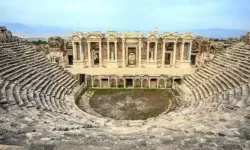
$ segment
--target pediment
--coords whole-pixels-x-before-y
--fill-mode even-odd
[[[178,33],[174,32],[165,32],[162,34],[162,38],[165,39],[177,39],[178,37]]]
[[[181,36],[184,38],[194,38],[193,33],[189,32],[185,33]]]
[[[75,41],[79,41],[80,39],[81,38],[77,35],[73,35],[72,37],[71,35],[71,40]]]
[[[102,33],[98,31],[94,32],[91,32],[86,35],[87,38],[102,38]]]
[[[111,34],[107,36],[107,38],[112,39],[116,39],[118,37],[115,35]]]
[[[149,38],[158,38],[154,35],[150,35],[152,36],[149,36]]]

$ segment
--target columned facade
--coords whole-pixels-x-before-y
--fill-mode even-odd
[[[160,34],[156,31],[148,32],[148,34],[143,34],[140,32],[133,32],[119,33],[116,31],[107,31],[105,34],[101,32],[77,33],[73,33],[71,36],[72,45],[73,49],[73,67],[92,68],[100,67],[101,68],[190,68],[193,34],[189,33],[179,34],[175,32],[165,32]]]
[[[137,76],[129,75],[118,76],[116,75],[87,75],[85,79],[90,81],[86,81],[84,82],[89,84],[88,86],[92,88],[117,88],[115,89],[122,88],[130,88],[149,89],[163,89],[172,88],[173,82],[173,78],[174,80],[175,76],[157,75],[153,76],[143,75],[135,75]]]
[[[117,68],[118,66],[118,53],[117,48],[118,36],[118,32],[114,31],[108,31],[106,35],[105,36],[107,43],[107,52],[106,67],[109,68]]]

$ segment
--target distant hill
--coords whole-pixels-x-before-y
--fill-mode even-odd
[[[245,30],[235,29],[225,29],[213,28],[211,29],[197,29],[191,30],[196,36],[199,35],[210,38],[223,38],[221,39],[231,37],[236,37],[240,38],[239,37],[249,31]]]
[[[20,36],[21,35],[25,37],[32,38],[38,38],[42,37],[43,38],[45,37],[57,35],[62,36],[68,36],[70,32],[75,31],[71,29],[66,29],[58,27],[44,26],[33,26],[17,23],[0,23],[0,25],[4,25],[5,26],[10,30],[11,30],[13,34]],[[193,32],[196,37],[197,35],[206,37],[211,38],[220,38],[224,39],[230,37],[239,37],[249,31],[238,29],[224,29],[216,28],[212,28],[210,29],[194,29],[182,31],[179,33],[186,32]],[[145,31],[146,34],[149,31]],[[88,29],[85,30],[88,31]],[[119,30],[122,31],[124,30]],[[160,31],[163,32],[165,31]]]
[[[32,26],[24,24],[16,23],[0,23],[0,25],[6,26],[8,29],[12,31],[12,33],[17,34],[24,34],[22,35],[27,34],[38,35],[43,34],[41,35],[52,34],[63,34],[71,32],[69,29],[64,29],[59,27],[43,26]]]

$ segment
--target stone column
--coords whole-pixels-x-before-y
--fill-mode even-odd
[[[135,78],[133,78],[133,88],[135,88]]]
[[[99,78],[99,83],[100,81],[99,85],[100,83],[100,89],[102,86],[102,80],[103,79]]]
[[[115,61],[117,61],[117,42],[114,42],[115,46]]]
[[[175,67],[176,53],[176,48],[177,44],[176,43],[178,42],[174,42],[174,47],[173,56],[173,60],[172,67]]]
[[[91,85],[92,84],[91,86],[94,87],[94,79],[92,75],[91,79],[92,81]]]
[[[76,47],[75,42],[72,41],[73,54],[73,60],[76,60]]]
[[[108,40],[107,43],[107,61],[110,61],[110,46],[109,48],[110,44],[109,46],[110,42]]]
[[[112,87],[110,85],[110,77],[108,77],[108,88]]]
[[[84,60],[84,56],[83,49],[82,42],[79,42],[80,48],[80,58],[82,62]]]
[[[118,88],[118,80],[116,76],[116,88]]]
[[[163,44],[162,57],[162,66],[160,67],[164,68],[165,66],[165,52],[166,54],[165,46],[166,42],[164,41],[163,40]]]
[[[165,90],[167,87],[167,81],[168,81],[165,77],[164,84]]]
[[[143,79],[140,79],[141,84],[141,88],[143,88]]]
[[[88,56],[89,68],[93,67],[92,66],[91,61],[91,55],[90,46],[91,42],[87,42],[88,48]]]
[[[122,61],[122,67],[125,68],[125,39],[122,39],[122,58],[123,56]]]
[[[150,42],[147,42],[147,56],[146,54],[147,58],[147,62],[149,62],[149,48]]]
[[[159,77],[157,80],[157,84],[156,88],[159,88]]]
[[[151,83],[151,78],[148,78],[148,87],[149,89],[151,85],[150,81]]]
[[[189,56],[188,60],[191,61],[191,57],[192,47],[192,40],[190,43],[189,52]]]
[[[100,40],[99,45],[99,67],[102,67],[102,42]]]
[[[141,68],[141,50],[142,46],[141,45],[142,41],[143,40],[139,39],[139,60],[138,67]]]
[[[157,51],[158,47],[158,42],[155,42],[155,50],[154,55],[154,59],[157,63],[157,53],[158,49]]]
[[[123,78],[124,82],[124,88],[126,88],[126,78]]]
[[[184,46],[185,42],[183,41],[182,40],[181,47],[181,52],[180,56],[181,58],[181,62],[183,62],[184,52]]]

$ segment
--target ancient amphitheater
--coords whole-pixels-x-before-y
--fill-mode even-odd
[[[64,56],[71,55],[56,51],[51,53],[49,59],[43,53],[38,51],[24,40],[13,36],[5,27],[1,27],[0,42],[0,149],[60,150],[69,149],[167,149],[171,150],[184,149],[226,149],[243,150],[250,149],[250,70],[250,34],[241,37],[241,42],[234,43],[213,54],[212,58],[205,61],[204,53],[195,60],[190,56],[195,54],[195,49],[191,54],[192,47],[198,47],[191,34],[179,35],[175,33],[166,33],[166,41],[163,36],[156,37],[137,35],[143,40],[137,40],[140,46],[135,46],[135,41],[130,37],[136,34],[125,34],[125,37],[104,37],[105,43],[114,42],[112,46],[118,42],[118,48],[103,48],[99,33],[92,35],[79,33],[73,34],[71,44],[73,48],[73,53],[75,60],[68,56],[70,63],[64,60]],[[166,90],[171,87],[179,95],[169,105],[166,112],[154,117],[143,120],[118,120],[106,117],[101,117],[80,109],[75,102],[79,99],[88,100],[93,94],[91,88],[120,88],[141,88]],[[99,48],[97,52],[93,49],[91,54],[91,46]],[[103,57],[108,60],[95,60]],[[92,42],[99,42],[99,44],[91,45]],[[171,42],[170,46],[164,43]],[[59,61],[53,58],[59,57]],[[113,70],[119,70],[120,74]],[[157,58],[157,49],[159,54]]]

